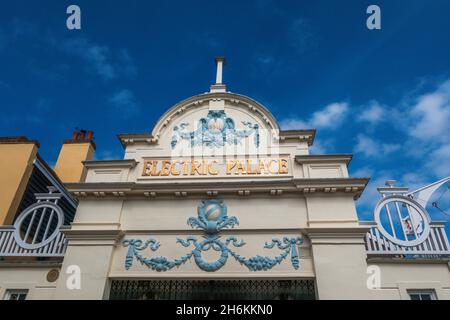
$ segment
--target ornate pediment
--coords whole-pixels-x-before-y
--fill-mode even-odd
[[[225,110],[210,110],[205,118],[200,119],[196,130],[190,131],[187,129],[191,124],[183,121],[180,125],[174,126],[171,143],[172,150],[182,140],[189,141],[191,146],[205,146],[213,148],[220,148],[226,145],[236,145],[241,144],[241,139],[253,136],[253,142],[256,147],[259,147],[260,140],[259,131],[259,125],[248,121],[240,121],[245,128],[246,129],[236,129],[234,120],[226,115]]]

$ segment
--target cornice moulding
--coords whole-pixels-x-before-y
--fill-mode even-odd
[[[253,229],[236,227],[232,229],[225,229],[220,232],[225,235],[242,234],[248,235],[249,234],[267,235],[267,234],[284,236],[286,234],[300,235],[304,234],[303,229],[299,227],[285,228],[274,228],[276,229],[270,227]],[[184,235],[202,235],[203,231],[198,229],[194,230],[189,228],[181,229],[156,229],[149,228],[141,230],[135,229],[121,229],[126,234],[133,234],[131,235],[142,234],[147,235],[150,233],[153,235],[171,235],[175,234]],[[300,246],[307,246],[307,243],[305,243]]]
[[[220,181],[190,182],[170,181],[162,183],[137,183],[133,182],[121,183],[83,183],[67,184],[66,186],[70,192],[79,198],[90,196],[94,196],[98,198],[103,198],[112,196],[116,197],[120,193],[121,197],[132,196],[144,196],[148,198],[152,198],[163,195],[166,196],[179,196],[183,192],[183,196],[194,195],[207,195],[240,194],[241,190],[247,195],[266,193],[272,195],[282,196],[288,193],[312,194],[319,193],[331,194],[336,193],[346,193],[353,194],[355,198],[359,197],[368,182],[368,179],[350,178],[314,179],[309,178],[307,179],[275,180],[255,181]],[[274,194],[273,190],[278,190]],[[211,190],[215,190],[213,194]]]
[[[19,260],[4,261],[0,261],[0,267],[3,268],[15,268],[13,269],[22,268],[35,268],[33,269],[40,268],[61,268],[63,259],[63,257],[60,257],[56,259],[51,261],[41,261],[37,260],[33,261],[20,262]]]
[[[86,161],[82,161],[82,162],[86,168],[132,168],[136,166],[137,162],[136,160],[132,159],[128,160],[112,160]]]
[[[127,134],[118,134],[117,136],[119,140],[124,148],[128,145],[130,145],[136,143],[146,143],[153,144],[157,142],[157,138],[156,138],[150,134],[146,133],[129,133]]]
[[[373,254],[369,254],[368,258],[367,256],[367,261],[371,263],[375,263],[398,264],[448,264],[450,269],[450,258],[429,259],[423,258],[417,258],[408,260],[403,258],[398,258],[390,256],[377,256]]]
[[[365,243],[364,239],[366,235],[370,228],[363,226],[357,227],[314,227],[304,228],[304,231],[310,240],[312,245],[317,244],[353,244],[364,245]]]
[[[120,223],[108,222],[91,221],[89,222],[73,222],[71,226],[72,231],[77,232],[75,231],[83,230],[81,231],[94,230],[98,231],[100,230],[105,231],[109,231],[120,230]]]
[[[307,129],[305,130],[280,130],[279,132],[280,142],[287,142],[291,140],[294,140],[307,141],[308,145],[309,146],[313,145],[314,139],[315,139],[316,131],[315,129]]]
[[[176,279],[181,279],[185,280],[189,279],[194,280],[210,280],[211,277],[202,273],[185,272],[181,273],[160,273],[156,274],[152,273],[148,273],[144,276],[146,280]],[[308,279],[312,280],[316,277],[313,271],[296,270],[295,272],[284,272],[274,271],[270,273],[271,278],[279,280],[293,280],[297,279],[302,280]],[[232,274],[232,279],[236,280],[261,279],[267,280],[267,273],[261,272],[260,273],[256,272],[237,272]],[[127,272],[111,272],[108,276],[109,279],[132,279],[130,278],[142,279],[142,272],[137,272],[129,271]],[[230,274],[226,273],[217,273],[213,274],[215,279],[219,279],[230,280]],[[312,259],[309,257],[300,257],[301,260],[307,260]]]
[[[85,230],[74,230],[70,229],[63,232],[69,241],[69,246],[71,241],[89,241],[96,242],[98,241],[102,243],[97,245],[102,245],[106,242],[110,242],[110,240],[112,245],[119,240],[123,236],[123,232],[119,230],[97,230],[93,229]]]
[[[333,154],[329,155],[301,155],[295,156],[295,162],[299,164],[312,163],[335,162],[343,162],[348,165],[351,161],[353,156],[350,154]]]

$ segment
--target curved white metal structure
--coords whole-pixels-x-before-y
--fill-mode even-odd
[[[414,199],[424,208],[426,208],[427,204],[429,201],[433,193],[450,180],[450,176],[423,187],[416,190],[408,193],[409,196],[413,196]]]
[[[57,237],[64,220],[64,215],[62,209],[55,203],[48,201],[44,201],[42,202],[38,202],[30,206],[19,215],[14,225],[15,230],[14,237],[18,245],[26,249],[36,249],[45,246]],[[36,224],[36,228],[32,229]],[[25,233],[22,232],[26,229]]]
[[[428,238],[430,231],[430,219],[426,211],[415,201],[405,196],[397,195],[394,195],[385,197],[377,203],[374,213],[374,218],[379,230],[383,236],[394,243],[404,246],[416,246],[423,242]],[[382,215],[385,215],[389,223],[389,228],[386,228],[382,222]],[[397,221],[397,225],[396,227],[395,221]],[[394,207],[392,212],[392,206]],[[406,208],[406,210],[401,209]]]
[[[37,202],[27,207],[17,218],[13,226],[0,226],[0,257],[18,257],[22,256],[39,257],[63,257],[67,246],[67,242],[63,230],[67,230],[69,226],[64,226],[65,216],[63,209],[58,203],[64,195],[62,193],[54,192],[56,189],[52,187],[48,187],[49,193],[35,193]]]
[[[377,188],[383,198],[377,204],[374,211],[374,222],[361,222],[362,225],[366,225],[370,227],[365,239],[367,253],[371,256],[388,256],[416,258],[446,258],[450,257],[450,246],[445,228],[446,221],[432,221],[428,213],[425,208],[432,195],[437,189],[450,180],[449,177],[409,193],[408,188],[398,187],[394,187],[395,181],[386,181],[386,187]]]

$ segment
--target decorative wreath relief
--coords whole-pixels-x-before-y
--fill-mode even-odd
[[[191,146],[223,147],[227,144],[230,145],[235,145],[240,144],[242,139],[254,135],[254,143],[257,148],[259,145],[259,128],[258,124],[253,124],[244,120],[242,123],[247,129],[241,130],[236,129],[234,121],[226,116],[225,112],[223,110],[219,111],[209,111],[209,112],[206,118],[200,118],[197,129],[193,131],[187,131],[186,127],[190,124],[186,123],[182,123],[178,126],[175,126],[173,130],[173,134],[171,143],[172,149],[175,148],[179,140],[186,140],[190,141]]]
[[[273,257],[262,256],[258,255],[250,258],[246,258],[241,256],[235,252],[229,247],[243,247],[246,243],[242,240],[239,241],[235,236],[229,236],[224,240],[219,236],[219,232],[225,228],[232,228],[238,224],[237,217],[227,217],[227,209],[224,203],[218,200],[202,201],[198,208],[198,218],[190,217],[187,222],[193,228],[202,229],[204,232],[203,239],[199,239],[194,236],[190,236],[185,239],[177,238],[177,243],[179,243],[184,247],[194,246],[193,250],[180,258],[173,260],[161,256],[157,257],[146,258],[139,253],[149,247],[151,251],[155,251],[160,247],[160,243],[156,240],[152,238],[144,242],[141,240],[132,239],[123,241],[123,246],[129,247],[125,262],[125,267],[127,270],[132,266],[134,257],[143,264],[156,271],[166,271],[179,266],[185,263],[193,257],[198,267],[205,271],[216,271],[226,264],[229,255],[252,271],[268,270],[279,264],[289,256],[291,257],[291,262],[294,269],[298,269],[300,264],[297,246],[303,243],[303,239],[300,237],[289,238],[285,237],[281,240],[273,238],[271,242],[266,242],[264,248],[271,249],[275,247],[283,251],[278,256]],[[210,262],[204,260],[201,253],[212,249],[220,253],[220,257],[216,261]]]

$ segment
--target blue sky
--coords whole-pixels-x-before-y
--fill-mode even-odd
[[[55,162],[62,141],[70,137],[75,127],[95,130],[98,159],[122,158],[123,151],[115,135],[121,133],[150,131],[160,115],[172,105],[190,96],[207,91],[214,78],[214,56],[227,56],[224,78],[229,90],[250,96],[267,106],[285,129],[317,128],[318,132],[313,153],[354,153],[350,169],[352,176],[372,177],[371,183],[358,205],[361,218],[370,218],[372,208],[379,198],[375,188],[389,178],[413,189],[450,175],[450,18],[450,2],[445,0],[421,1],[255,1],[80,1],[16,1],[2,2],[0,13],[0,136],[25,135],[41,142],[40,154],[51,164]],[[66,28],[66,7],[71,4],[80,5],[82,13],[82,30],[71,31]],[[381,7],[382,30],[366,29],[366,9],[371,3]],[[442,219],[449,217],[432,211],[433,218]],[[449,191],[441,200],[449,204]]]

